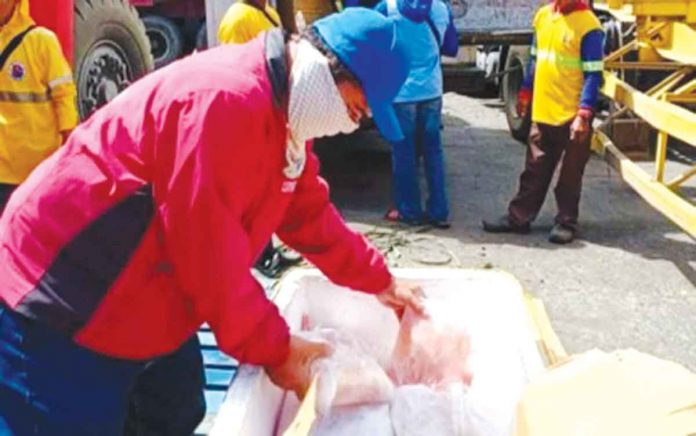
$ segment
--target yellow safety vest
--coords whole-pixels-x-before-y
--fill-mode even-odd
[[[271,19],[265,15],[262,11],[241,1],[238,1],[228,9],[221,22],[218,33],[219,42],[223,44],[239,44],[247,42],[253,39],[260,33],[281,25],[280,18],[275,10],[267,4],[265,8],[265,11]]]
[[[37,165],[59,147],[62,141],[60,132],[72,130],[78,123],[75,88],[70,67],[65,58],[56,35],[47,29],[38,27],[27,34],[20,45],[8,59],[0,73],[0,183],[20,184]],[[9,22],[0,29],[0,51],[4,49],[15,36],[34,24],[29,15],[28,0],[21,0]]]
[[[553,10],[553,4],[540,8],[534,19],[533,26],[535,31],[536,47],[533,53],[536,57],[536,68],[534,80],[532,120],[536,122],[558,126],[570,121],[578,111],[584,80],[583,71],[602,71],[602,62],[581,62],[581,46],[583,37],[589,32],[602,29],[600,22],[590,10],[580,10],[564,15]]]

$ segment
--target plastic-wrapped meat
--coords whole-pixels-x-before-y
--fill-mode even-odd
[[[334,350],[333,354],[327,358],[316,361],[313,365],[313,372],[318,377],[316,410],[322,415],[328,414],[329,410],[335,407],[389,403],[393,395],[393,384],[382,367],[380,367],[376,360],[359,349],[351,339],[333,330],[323,329],[315,333],[332,345]]]
[[[392,428],[389,405],[387,404],[379,405],[337,407],[332,410],[329,415],[322,417],[311,436],[393,436],[394,432]]]
[[[470,413],[466,388],[462,383],[450,385],[446,391],[437,391],[425,385],[407,385],[396,388],[394,398],[391,404],[391,416],[393,429],[396,436],[483,436],[477,429],[475,420]]]
[[[458,436],[456,430],[450,403],[445,393],[437,392],[425,385],[408,385],[397,387],[391,406],[391,419],[396,436],[428,436],[432,435],[443,436]]]
[[[471,383],[472,375],[468,368],[467,361],[471,347],[470,336],[459,320],[460,316],[453,307],[440,300],[428,299],[426,303],[427,317],[422,317],[407,309],[401,323],[399,334],[392,358],[390,373],[397,386],[409,384],[424,384],[442,390],[452,383]]]

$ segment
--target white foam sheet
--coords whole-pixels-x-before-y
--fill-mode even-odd
[[[470,366],[474,376],[468,395],[470,418],[490,435],[509,435],[516,405],[523,388],[531,378],[543,371],[543,363],[537,349],[524,302],[521,285],[514,277],[504,272],[493,270],[439,269],[400,269],[392,272],[398,277],[418,282],[424,289],[426,294],[449,300],[460,309],[472,339]],[[374,297],[345,289],[332,284],[315,269],[294,270],[284,278],[275,300],[293,330],[298,330],[308,319],[310,328],[320,326],[340,329],[361,341],[361,347],[376,357],[381,364],[387,364],[397,336],[399,324],[393,312],[379,304]],[[270,385],[263,371],[246,371],[242,370],[231,387],[210,435],[270,436],[283,433],[298,406],[297,400]]]

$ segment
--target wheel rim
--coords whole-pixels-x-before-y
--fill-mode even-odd
[[[80,69],[82,73],[78,77],[79,106],[80,114],[83,118],[88,116],[97,109],[107,103],[130,84],[133,79],[133,68],[124,51],[117,45],[110,41],[99,41],[91,48],[85,56]]]
[[[168,38],[162,30],[156,29],[148,28],[146,32],[147,36],[150,41],[151,47],[151,52],[155,62],[158,62],[165,58],[169,50]]]

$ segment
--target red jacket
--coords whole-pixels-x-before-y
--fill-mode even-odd
[[[387,288],[392,278],[381,255],[360,235],[350,230],[330,202],[326,183],[318,176],[319,161],[308,147],[304,169],[298,179],[288,178],[289,167],[301,168],[302,157],[286,158],[287,67],[281,33],[271,32],[245,45],[224,46],[195,55],[140,80],[76,129],[66,145],[37,168],[11,199],[0,222],[0,297],[11,308],[71,335],[79,344],[106,355],[134,359],[149,358],[176,350],[205,321],[212,327],[221,349],[244,363],[277,364],[286,359],[289,338],[287,325],[249,271],[273,232],[306,257],[336,283],[373,294]]]

